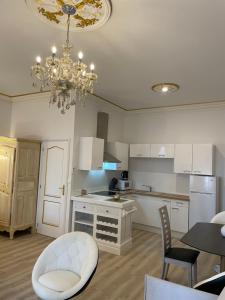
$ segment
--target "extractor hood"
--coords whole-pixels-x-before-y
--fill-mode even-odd
[[[97,117],[97,138],[98,138],[104,139],[104,154],[103,161],[109,163],[120,163],[122,162],[109,153],[107,151],[107,147],[108,129],[108,124],[109,116],[107,113],[103,112],[98,112]]]

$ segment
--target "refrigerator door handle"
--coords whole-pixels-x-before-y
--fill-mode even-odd
[[[214,193],[200,192],[190,191],[190,193],[195,194],[209,195],[213,195]]]

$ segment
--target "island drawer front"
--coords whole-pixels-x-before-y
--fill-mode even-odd
[[[74,201],[74,210],[77,210],[87,212],[94,212],[95,210],[95,206],[91,204],[83,202],[80,202]]]
[[[97,206],[97,213],[100,214],[113,216],[118,217],[120,214],[120,210],[119,208],[104,206]]]

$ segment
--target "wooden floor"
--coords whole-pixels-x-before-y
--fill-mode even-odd
[[[92,281],[86,290],[80,295],[74,298],[78,300],[143,300],[144,284],[144,275],[149,274],[158,277],[160,276],[161,264],[160,256],[161,252],[161,240],[160,236],[156,234],[138,230],[134,230],[133,235],[133,247],[126,256],[117,256],[105,252],[101,252],[97,271]],[[19,233],[12,242],[6,235],[0,234],[0,300],[14,300],[37,299],[32,289],[31,282],[31,274],[34,263],[41,252],[53,239],[37,234],[24,234]],[[218,258],[209,254],[201,253],[198,262],[198,279],[199,281],[213,275],[212,266],[218,262]],[[187,285],[187,276],[186,271],[180,268],[171,267],[169,274],[169,280],[182,284]],[[175,240],[173,241],[177,246],[181,244]]]

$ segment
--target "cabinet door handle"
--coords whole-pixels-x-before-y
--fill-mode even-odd
[[[106,210],[106,213],[109,213],[109,210]]]
[[[179,210],[179,208],[172,207],[172,210]]]
[[[83,209],[87,208],[85,207],[87,206],[83,206]]]
[[[168,200],[163,200],[164,203],[170,203],[170,201]]]

